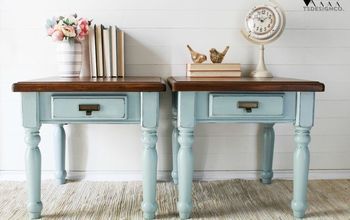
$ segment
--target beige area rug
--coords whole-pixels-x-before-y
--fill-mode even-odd
[[[194,182],[193,189],[193,219],[254,219],[258,220],[287,219],[293,219],[290,204],[292,194],[292,182],[284,180],[274,180],[271,185],[262,185],[259,181],[237,180],[228,181]],[[44,206],[42,214],[44,219],[92,219],[96,220],[103,219],[142,219],[140,204],[142,200],[142,182],[70,182],[61,186],[57,186],[51,181],[44,181],[42,185],[42,199]],[[308,190],[309,206],[307,213],[307,219],[333,219],[350,220],[350,180],[322,180],[320,181],[310,181]],[[26,191],[24,182],[0,182],[0,220],[15,219],[26,219]],[[157,186],[157,199],[159,206],[156,219],[178,219],[176,208],[177,192],[175,186],[169,182],[160,182]]]

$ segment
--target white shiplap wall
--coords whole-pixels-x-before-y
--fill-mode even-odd
[[[185,64],[191,60],[185,45],[189,44],[199,51],[208,51],[211,47],[222,48],[229,44],[230,48],[225,61],[230,62],[240,62],[243,66],[245,73],[253,69],[257,61],[258,48],[245,40],[239,33],[245,14],[253,5],[265,1],[227,0],[216,1],[204,0],[171,0],[127,0],[73,1],[63,0],[58,2],[48,1],[0,0],[0,170],[4,175],[13,171],[22,174],[24,167],[24,154],[23,131],[21,126],[20,95],[11,92],[11,84],[17,81],[55,75],[55,44],[46,36],[44,28],[46,19],[52,16],[76,12],[81,16],[93,18],[95,23],[115,24],[126,31],[126,66],[128,75],[180,76],[185,74]],[[350,93],[347,89],[350,82],[350,5],[348,1],[340,0],[345,12],[303,12],[303,0],[279,0],[287,14],[287,28],[279,40],[266,47],[266,60],[271,71],[276,76],[318,80],[326,84],[326,92],[317,94],[315,127],[312,131],[311,156],[311,170],[350,170],[350,113]],[[69,170],[84,171],[91,173],[138,173],[141,168],[141,155],[142,151],[139,126],[134,125],[76,125],[67,127],[68,145],[67,166]],[[194,147],[195,169],[199,171],[253,171],[259,169],[260,154],[258,133],[261,127],[253,124],[209,124],[197,126],[195,133],[196,137]],[[169,91],[161,96],[161,116],[158,147],[160,172],[171,170],[171,123],[170,119],[171,97]],[[285,124],[275,126],[276,135],[274,169],[279,170],[288,170],[292,169],[293,135],[293,126]],[[53,170],[52,129],[50,125],[44,125],[41,130],[42,170]]]

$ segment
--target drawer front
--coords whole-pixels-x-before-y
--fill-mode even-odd
[[[254,116],[275,117],[279,117],[283,116],[284,108],[284,94],[228,94],[211,93],[209,96],[209,117],[215,118],[224,117],[242,117],[246,116],[249,117]]]
[[[52,96],[51,101],[51,105],[52,119],[83,120],[122,120],[127,119],[127,96],[120,95],[116,96],[107,96]]]

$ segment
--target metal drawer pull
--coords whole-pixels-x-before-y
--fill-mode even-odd
[[[245,109],[247,113],[251,113],[252,112],[252,108],[258,108],[259,106],[259,102],[257,101],[239,101],[238,104],[238,108],[243,108]]]
[[[100,111],[100,105],[98,104],[80,104],[79,107],[79,111],[86,111],[86,115],[89,116],[92,114],[92,111]]]

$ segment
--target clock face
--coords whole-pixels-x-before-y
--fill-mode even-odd
[[[258,8],[251,13],[248,17],[247,20],[247,24],[250,31],[258,35],[262,35],[267,33],[271,31],[273,29],[276,22],[275,14],[268,8],[267,8],[261,7],[263,8]]]
[[[250,10],[246,18],[246,30],[249,38],[253,40],[255,39],[260,40],[268,40],[274,38],[279,33],[282,28],[281,19],[282,16],[276,8],[270,5],[263,5],[261,6],[257,6]]]

